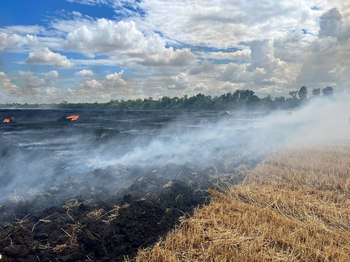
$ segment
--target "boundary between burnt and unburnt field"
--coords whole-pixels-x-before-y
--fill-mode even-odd
[[[191,218],[184,219],[179,227],[171,232],[151,248],[139,251],[136,261],[288,261],[349,261],[350,257],[350,194],[350,147],[347,145],[310,148],[287,149],[280,151],[267,159],[249,172],[242,184],[225,186],[220,190],[211,191],[213,198],[209,204],[197,209]]]

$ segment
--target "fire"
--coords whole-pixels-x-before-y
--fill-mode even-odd
[[[65,119],[72,121],[77,121],[78,120],[80,116],[78,115],[70,115],[65,117],[67,118]]]
[[[10,123],[14,121],[13,117],[6,117],[2,119],[2,122],[5,123]]]

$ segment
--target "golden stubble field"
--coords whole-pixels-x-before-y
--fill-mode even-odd
[[[137,261],[275,261],[350,261],[350,146],[323,147],[290,149],[283,149],[273,155],[260,164],[253,170],[247,170],[246,180],[241,185],[227,186],[222,186],[220,190],[212,191],[212,200],[210,204],[197,209],[192,217],[182,219],[180,226],[171,232],[153,247],[138,252]]]

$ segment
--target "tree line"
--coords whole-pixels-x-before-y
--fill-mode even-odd
[[[289,92],[289,97],[278,96],[274,98],[270,95],[260,98],[251,90],[238,90],[214,97],[200,93],[194,96],[172,97],[172,98],[165,96],[159,99],[154,99],[151,97],[143,99],[113,100],[106,103],[69,103],[65,101],[59,104],[9,104],[0,106],[7,108],[43,108],[76,109],[109,109],[132,110],[236,110],[264,110],[287,109],[293,109],[310,100],[319,97],[332,97],[334,89],[330,86],[322,89],[318,88],[311,89],[311,95],[309,96],[309,92],[306,86],[302,86],[299,90],[293,90]]]

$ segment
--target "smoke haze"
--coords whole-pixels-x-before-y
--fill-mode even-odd
[[[112,194],[131,183],[134,179],[151,173],[160,168],[176,175],[171,169],[180,170],[185,167],[191,168],[191,172],[214,168],[219,173],[229,173],[243,165],[254,166],[270,154],[283,147],[305,147],[341,144],[347,143],[350,135],[348,95],[342,95],[331,99],[314,99],[298,110],[267,113],[236,112],[229,115],[223,115],[216,112],[193,112],[185,114],[166,112],[147,112],[87,111],[81,112],[81,121],[71,124],[57,122],[56,118],[66,112],[15,111],[18,122],[9,126],[1,125],[0,141],[1,167],[0,173],[2,193],[0,199],[3,202],[29,199],[60,186],[67,189],[73,180],[79,185],[80,191],[62,193],[62,197],[75,194],[82,194],[88,186],[100,187]],[[104,179],[107,175],[113,182]]]

